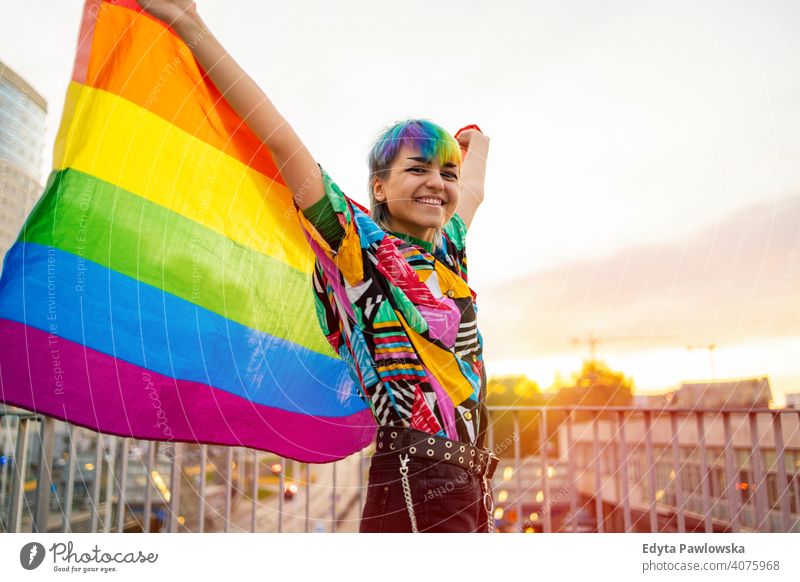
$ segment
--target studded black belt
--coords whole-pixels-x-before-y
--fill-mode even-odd
[[[499,459],[488,449],[482,449],[465,443],[434,435],[415,429],[386,426],[380,426],[377,431],[375,459],[388,454],[407,454],[411,457],[415,457],[440,461],[456,465],[474,473],[480,477],[491,479],[497,466]]]

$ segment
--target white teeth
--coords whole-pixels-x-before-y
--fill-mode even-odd
[[[428,198],[424,198],[426,199],[418,199],[417,202],[425,204],[434,205],[440,206],[443,205],[443,201],[436,199]]]

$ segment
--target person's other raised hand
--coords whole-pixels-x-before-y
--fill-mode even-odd
[[[456,132],[455,137],[460,146],[462,154],[462,159],[464,159],[468,154],[470,147],[482,142],[488,142],[489,138],[479,129],[477,125],[468,125]]]

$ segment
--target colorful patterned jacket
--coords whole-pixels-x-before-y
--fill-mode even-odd
[[[361,396],[370,407],[378,424],[408,427],[483,447],[487,419],[485,405],[486,383],[481,335],[477,326],[476,294],[468,287],[465,245],[466,225],[456,213],[444,227],[441,244],[430,253],[410,236],[384,231],[371,219],[367,210],[345,195],[320,165],[327,199],[344,231],[341,241],[327,239],[301,210],[298,215],[316,259],[313,281],[318,321],[331,346],[349,366],[354,380],[361,388]]]

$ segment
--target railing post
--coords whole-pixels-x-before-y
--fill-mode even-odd
[[[2,449],[0,449],[0,454],[6,459],[0,470],[0,531],[5,532],[13,531],[4,519],[4,511],[6,510],[9,498],[6,492],[8,485],[8,478],[9,468],[11,464],[11,415],[7,413],[4,406],[0,415],[0,430],[2,430]],[[10,508],[5,518],[8,519],[10,512]]]
[[[233,452],[232,447],[228,446],[225,450],[226,457],[224,478],[225,486],[224,522],[223,529],[224,533],[228,533],[232,509],[232,474]]]
[[[573,410],[570,408],[567,412],[567,447],[568,469],[570,493],[570,531],[574,533],[577,531],[577,483],[573,449],[572,420]]]
[[[236,451],[237,461],[237,478],[236,482],[239,495],[240,501],[244,500],[245,496],[245,485],[244,487],[246,476],[246,449],[243,447],[237,447]]]
[[[74,501],[74,487],[75,475],[77,467],[77,450],[75,444],[75,435],[76,427],[69,423],[67,433],[69,449],[68,455],[69,457],[65,486],[64,504],[62,514],[62,533],[71,533],[71,523],[72,509]]]
[[[256,526],[258,503],[259,481],[259,457],[258,450],[253,449],[252,493],[251,529],[251,532],[256,533]]]
[[[620,410],[617,417],[618,421],[619,446],[618,448],[620,457],[621,465],[620,469],[621,473],[621,490],[623,506],[623,512],[624,528],[626,533],[632,532],[632,524],[629,495],[630,496],[629,488],[628,459],[627,445],[625,431],[625,411]]]
[[[331,533],[336,533],[336,476],[337,478],[336,462],[331,463],[332,469],[332,481],[331,504]]]
[[[204,533],[205,529],[206,493],[207,495],[206,476],[208,468],[208,444],[200,444],[200,459],[199,500],[198,523],[198,533]]]
[[[109,533],[112,531],[113,500],[114,494],[116,459],[118,441],[118,437],[114,436],[110,436],[110,448],[107,457],[107,463],[108,467],[106,477],[106,488],[105,510],[103,522],[104,524],[104,532]]]
[[[680,533],[685,533],[686,529],[684,510],[682,483],[682,468],[683,464],[680,457],[680,447],[679,434],[677,422],[677,415],[674,411],[670,411],[671,440],[671,444],[673,456],[673,470],[675,475],[673,481],[675,497],[678,531]]]
[[[104,454],[104,445],[102,433],[97,432],[95,436],[95,452],[94,475],[92,498],[92,511],[91,526],[90,531],[97,534],[99,525],[100,497],[102,482],[102,473]]]
[[[157,442],[152,440],[148,442],[145,476],[144,506],[143,513],[143,533],[150,533],[151,527],[152,499],[153,485],[152,473],[155,465],[155,458]]]
[[[8,528],[10,532],[17,533],[21,533],[21,524],[22,510],[25,494],[24,488],[27,468],[29,450],[28,449],[28,438],[30,418],[26,416],[22,416],[18,418],[17,438],[15,455],[14,460],[14,467],[12,472],[11,501],[9,513],[9,524]]]
[[[542,478],[544,509],[543,515],[544,521],[544,533],[551,533],[552,527],[550,511],[552,507],[552,502],[550,493],[548,469],[547,458],[547,421],[545,407],[540,408],[539,430],[540,452],[540,463],[542,474]]]
[[[277,532],[282,533],[283,522],[284,504],[285,478],[286,463],[284,458],[279,457],[280,468],[279,475],[278,506],[278,517]]]
[[[599,441],[599,413],[593,410],[592,418],[593,440],[593,458],[595,478],[595,501],[596,523],[596,529],[597,533],[604,533],[604,517],[602,497],[602,484],[601,465]]]
[[[119,491],[117,507],[117,528],[119,534],[124,532],[125,517],[127,512],[127,492],[128,470],[128,460],[130,440],[124,436],[121,441],[120,468],[120,473],[118,481],[119,487]]]
[[[796,508],[798,508],[798,517],[791,529],[792,533],[796,530],[798,525],[800,525],[800,475],[797,473],[800,472],[800,465],[795,465],[795,475],[792,480],[796,482],[794,489],[795,503]],[[800,428],[800,409],[797,413],[798,417],[798,425]]]
[[[770,530],[768,517],[764,470],[762,460],[762,456],[760,442],[760,432],[758,426],[758,413],[748,412],[749,429],[751,444],[751,466],[755,488],[753,493],[756,522],[756,529],[761,532],[767,532]]]
[[[363,448],[359,453],[359,469],[358,473],[359,493],[358,515],[360,520],[360,517],[363,513],[363,506],[365,501],[364,480],[364,469],[365,461],[366,457]]]
[[[789,533],[791,530],[789,500],[788,498],[789,488],[787,477],[785,461],[785,445],[782,428],[782,420],[780,411],[772,411],[772,420],[776,451],[777,475],[777,488],[779,499],[781,515],[782,533]]]
[[[516,486],[516,498],[515,502],[516,510],[516,521],[515,526],[517,532],[521,532],[522,516],[522,485],[520,472],[521,462],[521,453],[520,449],[521,435],[519,423],[519,413],[515,410],[513,416],[514,444],[514,470]]]
[[[50,510],[50,497],[52,481],[52,468],[55,439],[55,419],[51,417],[43,417],[40,423],[40,460],[38,469],[36,499],[36,509],[32,525],[32,533],[47,533]]]
[[[305,463],[304,469],[305,475],[305,522],[304,529],[305,533],[309,533],[310,521],[310,467],[308,463]]]
[[[649,504],[648,509],[650,524],[650,533],[659,533],[658,522],[656,508],[656,500],[655,463],[653,451],[652,434],[652,422],[650,410],[645,410],[643,414],[645,422],[646,451],[648,470],[648,484]]]
[[[173,456],[170,473],[170,487],[169,485],[170,496],[168,506],[169,510],[167,531],[175,534],[178,530],[178,519],[180,508],[180,493],[182,482],[182,469],[183,443],[175,442],[173,445]]]
[[[702,494],[702,505],[704,520],[704,527],[705,533],[713,533],[713,527],[711,515],[710,496],[711,496],[707,455],[707,451],[705,441],[704,411],[696,411],[696,420],[698,443],[700,450],[700,479]]]
[[[739,515],[739,492],[736,483],[738,479],[738,471],[735,465],[731,427],[730,424],[730,412],[723,411],[722,414],[725,445],[724,452],[724,457],[727,486],[727,495],[729,510],[729,520],[731,529],[734,534],[740,532]]]

